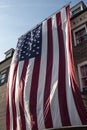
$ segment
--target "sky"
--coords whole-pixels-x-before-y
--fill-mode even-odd
[[[45,19],[61,8],[65,5],[69,3],[70,1],[70,8],[79,2],[81,1],[79,0],[71,0],[73,1],[65,0],[0,0],[0,61],[4,60],[5,56],[5,54],[3,54],[11,48],[14,48],[15,50],[18,40],[19,37],[24,34],[28,31],[30,30]],[[83,0],[86,5],[87,5],[87,0]]]

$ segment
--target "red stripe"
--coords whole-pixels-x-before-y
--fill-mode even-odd
[[[59,42],[59,72],[58,87],[58,94],[59,102],[60,112],[62,124],[63,126],[67,126],[71,125],[70,121],[69,116],[67,105],[66,92],[66,71],[65,56],[64,41],[62,29],[61,14],[59,13],[56,15],[57,19],[57,23],[58,29],[57,27]]]
[[[80,119],[83,125],[87,125],[87,112],[84,106],[81,96],[80,92],[77,85],[76,85],[74,80],[72,76],[71,75],[70,81],[71,79],[72,90],[75,103],[77,110],[78,114],[79,112]]]
[[[17,62],[14,67],[14,73],[12,79],[11,92],[11,97],[10,97],[12,100],[12,110],[13,114],[12,112],[13,116],[13,129],[17,130],[16,129],[17,125],[16,116],[16,112],[15,99],[15,86],[16,80],[16,76],[18,64]],[[7,90],[7,99],[8,97],[7,102],[7,106],[6,117],[6,121],[7,125],[6,123],[7,127],[7,130],[10,130],[10,122],[11,124],[10,119],[9,105],[9,90]],[[9,83],[9,78],[8,81]],[[10,76],[10,78],[11,78],[11,77]],[[9,89],[9,88],[8,87],[8,89]]]
[[[21,130],[26,130],[26,124],[25,119],[24,106],[23,94],[24,90],[25,81],[26,75],[28,64],[29,62],[28,61],[24,61],[24,64],[22,72],[19,86],[19,91],[18,89],[19,93],[19,103],[20,115],[21,119],[20,117],[20,126]]]
[[[6,130],[10,130],[10,118],[9,105],[9,87],[8,86],[10,85],[7,85],[6,98]]]
[[[11,92],[12,105],[13,119],[13,130],[16,130],[17,126],[16,115],[17,117],[16,112],[15,99],[15,89],[16,79],[17,71],[18,63],[16,63],[14,68],[14,72],[12,81]],[[11,78],[11,77],[10,76],[10,78]]]
[[[68,27],[68,38],[69,44],[68,42],[69,46],[68,50],[69,54],[69,65],[70,73],[70,77],[72,88],[73,95],[75,103],[78,113],[80,117],[80,121],[81,120],[83,125],[87,125],[87,112],[83,104],[83,103],[80,92],[78,86],[76,79],[75,71],[74,66],[74,62],[72,52],[72,48],[71,33],[70,20],[69,9],[69,5],[66,9],[68,24],[67,23]]]
[[[53,46],[52,31],[52,23],[51,18],[47,21],[47,25],[48,29],[47,27],[48,35],[48,44],[46,45],[48,45],[47,49],[48,47],[47,54],[47,61],[46,76],[45,88],[44,93],[44,117],[45,127],[48,128],[52,128],[53,127],[51,114],[50,105],[50,94],[51,80],[52,72],[53,58]]]
[[[38,82],[39,78],[40,64],[40,58],[36,58],[35,60],[33,72],[32,77],[31,88],[30,95],[30,99],[29,103],[30,101],[29,107],[30,105],[30,112],[31,122],[32,130],[37,130],[38,129],[37,122],[37,113],[36,115],[37,109],[36,111],[37,105],[36,107],[37,103],[37,96]]]

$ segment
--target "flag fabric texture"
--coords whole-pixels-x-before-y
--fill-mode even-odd
[[[33,29],[28,32],[19,38],[18,42],[12,61],[9,74],[7,91],[6,100],[6,124],[7,130],[42,130],[46,128],[60,128],[64,126],[68,126],[87,125],[87,113],[83,104],[80,93],[77,81],[75,75],[72,51],[71,33],[70,26],[70,13],[69,6],[65,6],[64,8],[60,9],[58,13],[56,13],[52,16],[44,21]]]

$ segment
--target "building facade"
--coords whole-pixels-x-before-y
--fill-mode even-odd
[[[14,51],[14,49],[11,49],[5,53],[6,57],[4,58],[6,59],[1,62],[0,63],[0,130],[6,130],[6,94],[7,82],[9,70],[12,58]]]
[[[85,4],[82,1],[76,5],[72,8],[71,9],[71,25],[72,35],[73,51],[74,60],[76,72],[77,73],[77,77],[78,79],[81,92],[82,92],[86,91],[87,87],[87,8]]]
[[[71,23],[72,39],[73,52],[75,67],[76,73],[79,85],[80,86],[80,90],[82,93],[83,100],[86,108],[87,108],[86,102],[87,98],[86,99],[87,87],[87,8],[85,4],[82,1],[78,3],[78,4],[71,8]],[[6,91],[7,81],[9,70],[10,65],[14,51],[14,49],[11,49],[5,53],[6,57],[4,58],[6,59],[1,62],[0,63],[0,130],[6,130],[6,99]]]

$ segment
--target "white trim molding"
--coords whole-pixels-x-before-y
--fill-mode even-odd
[[[80,88],[81,92],[83,92],[83,87],[81,77],[81,71],[80,70],[81,66],[83,66],[87,64],[87,61],[83,61],[85,62],[82,62],[76,66],[78,66],[78,76],[79,76]]]
[[[87,29],[86,24],[83,25],[74,30],[73,33],[74,43],[75,47],[77,45],[76,40],[76,38],[75,33],[80,30],[84,28],[85,28],[87,34]]]

